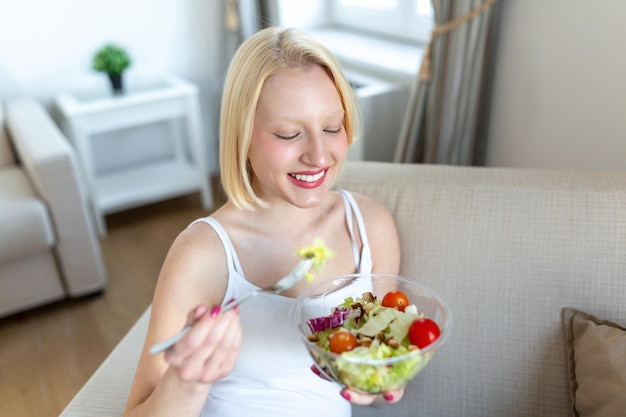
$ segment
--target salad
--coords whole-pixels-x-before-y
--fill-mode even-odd
[[[400,291],[390,291],[380,300],[369,291],[356,298],[349,297],[333,309],[329,315],[311,319],[306,322],[311,332],[306,338],[317,347],[312,353],[317,362],[329,376],[354,389],[369,393],[376,393],[404,386],[425,366],[434,352],[422,352],[422,350],[435,341],[440,335],[439,325],[419,312],[414,304],[409,305],[408,298]]]

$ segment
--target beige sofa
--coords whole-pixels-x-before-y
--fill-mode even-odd
[[[102,290],[106,285],[106,275],[100,247],[81,183],[75,153],[41,104],[30,98],[16,98],[0,103],[0,317],[67,297],[74,297]]]
[[[596,324],[581,312],[572,319],[574,308],[612,322],[626,324],[626,173],[577,172],[415,165],[397,165],[369,162],[348,164],[340,186],[368,194],[386,204],[398,223],[402,247],[402,273],[435,289],[450,305],[454,322],[451,337],[426,368],[411,383],[402,402],[382,408],[354,407],[354,417],[481,416],[571,416],[574,392],[578,416],[590,416],[588,398],[599,405],[618,408],[599,410],[603,416],[623,415],[626,374],[624,329],[607,322]],[[62,416],[119,416],[123,408],[146,329],[147,311],[63,412]],[[609,336],[596,337],[596,330],[608,332]],[[617,371],[617,377],[604,369]]]

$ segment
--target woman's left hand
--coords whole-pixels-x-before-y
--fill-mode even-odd
[[[377,405],[385,403],[389,403],[389,404],[398,402],[403,396],[404,392],[404,388],[389,391],[382,394],[375,395],[369,394],[364,394],[344,387],[340,392],[341,396],[351,403],[357,405]],[[329,380],[319,369],[316,365],[312,365],[311,370],[322,379]]]

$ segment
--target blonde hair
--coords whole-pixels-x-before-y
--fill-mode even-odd
[[[222,186],[226,195],[237,207],[253,210],[255,206],[267,207],[266,203],[256,195],[252,187],[251,174],[248,164],[248,154],[251,144],[255,114],[262,88],[268,77],[295,68],[319,65],[326,71],[335,84],[345,112],[343,123],[350,146],[360,135],[360,117],[355,95],[338,62],[327,49],[304,32],[293,28],[283,29],[271,27],[259,31],[242,43],[232,59],[224,85],[221,108],[219,144],[220,144],[220,174]]]

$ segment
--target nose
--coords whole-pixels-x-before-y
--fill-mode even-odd
[[[328,161],[328,151],[324,139],[320,133],[312,133],[306,142],[306,149],[304,154],[304,158],[305,162],[313,166],[322,167],[327,165]]]

